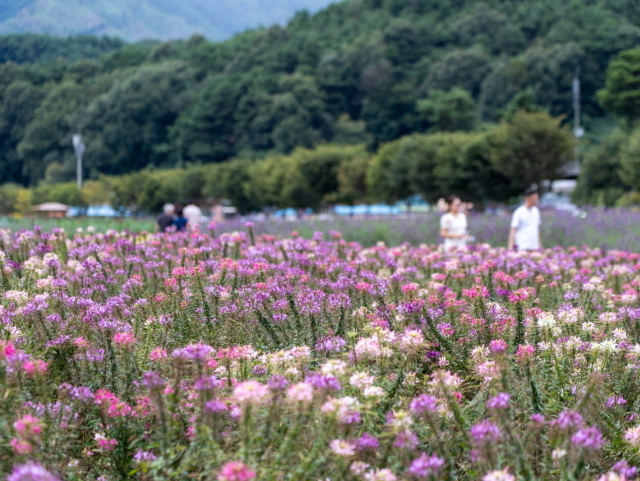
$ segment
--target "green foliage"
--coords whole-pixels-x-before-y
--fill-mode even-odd
[[[81,207],[86,206],[81,190],[78,188],[76,183],[63,183],[52,186],[48,193],[48,201],[59,202],[66,205],[73,206],[77,206]]]
[[[21,159],[16,147],[24,137],[28,125],[33,121],[36,112],[45,95],[43,88],[22,80],[15,80],[5,89],[0,110],[0,183],[11,181],[18,182],[23,181],[23,171]]]
[[[640,115],[640,47],[630,50],[622,51],[617,58],[613,60],[607,70],[606,83],[606,87],[598,92],[598,96],[604,108],[625,120],[627,128],[631,129],[636,125]]]
[[[519,190],[523,190],[534,183],[540,185],[543,180],[556,180],[559,176],[561,167],[568,163],[573,150],[573,136],[567,129],[560,126],[561,119],[552,117],[543,112],[536,112],[532,113],[519,111],[509,121],[502,124],[489,134],[489,141],[491,145],[491,161],[496,171],[509,179],[510,187]]]
[[[76,83],[69,81],[65,81],[51,88],[46,97],[35,112],[35,118],[27,127],[24,135],[17,148],[19,154],[23,160],[23,170],[25,177],[34,183],[44,178],[47,166],[54,162],[61,164],[74,163],[71,135],[76,130],[78,123],[77,116],[83,105],[87,100],[84,89]]]
[[[591,149],[583,159],[578,184],[573,196],[575,201],[582,204],[591,204],[609,206],[614,206],[625,190],[626,185],[623,181],[621,170],[621,158],[628,141],[626,136],[619,132],[608,137],[600,144]]]
[[[402,160],[401,154],[406,153],[401,150],[403,146],[407,146],[416,136],[410,136],[399,141],[386,144],[382,146],[378,153],[372,160],[367,171],[367,184],[374,199],[390,203],[394,203],[401,199],[407,199],[415,193],[410,183],[408,167],[407,163]]]
[[[42,182],[70,182],[76,174],[70,135],[80,129],[87,145],[84,176],[89,179],[125,174],[151,166],[160,169],[182,168],[188,164],[225,162],[234,158],[297,158],[298,149],[312,150],[325,144],[364,145],[378,156],[359,156],[317,175],[332,179],[331,194],[307,180],[312,170],[296,159],[290,171],[273,164],[274,176],[250,160],[219,171],[227,187],[212,187],[208,175],[191,178],[192,190],[200,195],[209,189],[223,197],[233,197],[249,211],[259,206],[312,205],[316,208],[330,201],[359,202],[362,193],[382,199],[403,199],[418,192],[440,192],[457,183],[435,182],[432,159],[466,159],[466,155],[430,141],[426,172],[417,172],[412,185],[406,179],[410,168],[384,147],[408,135],[406,149],[426,131],[488,129],[487,122],[508,121],[520,110],[563,116],[571,115],[571,81],[578,68],[582,81],[583,111],[591,122],[607,122],[600,103],[625,120],[634,117],[636,50],[626,51],[612,64],[606,85],[604,71],[612,58],[640,42],[640,18],[632,1],[565,2],[546,0],[518,2],[351,0],[335,4],[315,14],[300,13],[286,26],[249,31],[215,44],[196,34],[187,41],[148,41],[127,45],[109,38],[73,37],[66,39],[32,35],[0,37],[0,57],[17,62],[0,64],[0,181],[35,186]],[[472,196],[498,198],[518,185],[503,178],[519,172],[500,161],[488,170],[483,148],[477,147],[473,173],[490,172],[491,189],[469,188]],[[253,192],[254,169],[258,169],[265,191]],[[149,187],[144,209],[159,205]],[[123,196],[124,205],[138,208],[138,197]],[[187,16],[193,13],[188,4],[174,6]],[[456,160],[447,169],[458,172],[462,161]],[[171,186],[166,195],[187,189]],[[361,170],[366,164],[366,190]],[[549,175],[544,168],[536,177]],[[378,168],[389,163],[390,171]],[[506,156],[515,151],[505,147]]]
[[[367,171],[369,167],[370,160],[370,156],[363,152],[362,155],[352,157],[343,161],[338,167],[337,175],[338,183],[338,188],[332,200],[329,195],[329,200],[344,204],[351,205],[362,202],[367,202],[369,194],[367,188]]]
[[[620,197],[616,203],[616,206],[623,207],[635,207],[640,206],[640,192],[633,191],[635,192],[628,192],[624,194]]]
[[[256,201],[255,193],[251,187],[251,179],[249,168],[252,162],[248,160],[239,160],[219,166],[212,170],[205,187],[205,193],[210,197],[217,199],[228,199],[242,213],[247,213],[258,209],[261,206]]]
[[[68,204],[80,206],[109,202],[116,209],[125,208],[135,212],[158,213],[165,202],[183,203],[191,197],[203,205],[229,200],[241,213],[282,208],[312,209],[318,210],[335,203],[354,204],[372,201],[407,202],[417,194],[434,203],[438,198],[454,193],[480,205],[492,200],[505,201],[518,194],[524,183],[553,177],[557,169],[562,166],[572,145],[571,137],[558,120],[545,113],[517,112],[508,123],[479,132],[441,132],[430,134],[414,134],[383,145],[374,155],[364,145],[324,144],[312,149],[298,148],[290,154],[273,154],[261,159],[237,159],[222,163],[204,164],[186,164],[180,168],[168,169],[149,168],[122,175],[104,176],[86,183],[80,192],[73,183],[41,184],[32,190],[31,201],[37,203],[54,200]],[[17,201],[10,200],[5,203],[12,212],[18,211]],[[47,175],[52,178],[60,165],[51,163]],[[7,198],[14,199],[16,190],[8,187]],[[515,178],[513,172],[507,169],[517,169],[522,178]],[[599,187],[587,186],[587,190]]]
[[[334,127],[334,135],[332,139],[334,143],[347,145],[352,144],[363,144],[367,145],[372,144],[373,136],[366,131],[366,124],[363,120],[357,121],[352,121],[348,114],[343,114],[338,118]]]
[[[482,84],[487,75],[491,72],[491,58],[479,49],[464,50],[454,51],[444,56],[441,60],[434,64],[424,84],[424,90],[428,92],[432,90],[446,90],[452,87],[459,87],[469,91],[475,99],[480,93]]]
[[[12,183],[8,183],[6,184],[0,185],[0,214],[5,215],[14,214],[17,210],[17,204],[19,193],[21,189],[19,185]]]
[[[429,122],[433,124],[436,130],[445,131],[472,130],[475,118],[475,103],[469,92],[459,87],[455,87],[447,92],[439,90],[433,90],[429,92],[429,98],[418,101],[417,107],[420,112]]]
[[[120,39],[105,37],[95,37],[87,35],[81,35],[65,38],[58,38],[47,35],[26,34],[22,35],[13,34],[0,37],[0,63],[13,62],[18,64],[40,62],[51,62],[62,58],[72,62],[82,59],[96,59],[105,54],[124,47],[125,43]],[[3,16],[0,12],[0,21]]]
[[[640,191],[640,129],[636,129],[629,138],[628,143],[622,152],[621,159],[621,176],[624,182],[635,191]]]
[[[86,167],[97,172],[112,174],[141,169],[150,164],[158,166],[176,163],[172,145],[169,140],[169,129],[179,115],[191,102],[191,94],[195,86],[194,70],[178,60],[157,65],[149,65],[140,68],[132,75],[114,83],[111,89],[94,100],[85,110],[82,126],[87,138]]]
[[[384,146],[370,164],[368,174],[369,195],[381,201],[394,202],[419,194],[425,199],[434,202],[439,198],[453,194],[461,195],[467,200],[482,203],[489,199],[498,200],[508,199],[513,193],[512,188],[504,177],[492,167],[490,159],[492,153],[485,133],[468,133],[459,132],[409,136]]]

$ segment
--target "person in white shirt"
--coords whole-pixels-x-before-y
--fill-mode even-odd
[[[440,234],[444,241],[444,247],[445,251],[456,249],[461,250],[466,249],[469,238],[467,218],[465,214],[461,211],[462,203],[459,197],[455,196],[451,196],[448,200],[449,211],[441,217],[440,224],[441,229]]]
[[[199,231],[202,220],[202,212],[200,208],[195,205],[193,201],[188,201],[188,205],[183,209],[183,216],[188,220],[187,227],[190,231]]]
[[[511,250],[515,249],[519,251],[531,251],[541,249],[540,229],[541,221],[540,212],[537,206],[539,199],[537,188],[533,187],[525,190],[525,200],[524,205],[520,206],[514,213],[512,218],[508,244],[508,249]]]

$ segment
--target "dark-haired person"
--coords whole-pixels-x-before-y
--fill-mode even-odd
[[[539,199],[537,187],[531,187],[524,192],[525,200],[524,205],[520,206],[514,213],[512,218],[508,244],[508,250],[531,251],[541,249],[542,245],[540,235],[541,216],[537,206]]]
[[[456,196],[451,196],[447,199],[448,211],[441,217],[440,224],[441,229],[440,234],[444,241],[444,247],[445,251],[454,249],[465,250],[469,239],[468,230],[468,224],[466,215],[461,211],[462,205],[461,199]]]
[[[182,207],[178,205],[175,212],[176,216],[174,220],[174,224],[177,232],[186,232],[188,224],[188,219],[184,216]]]

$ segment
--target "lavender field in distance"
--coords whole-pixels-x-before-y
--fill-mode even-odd
[[[268,234],[283,238],[289,237],[294,230],[307,239],[316,232],[322,232],[328,239],[330,231],[339,231],[347,241],[355,241],[364,246],[371,246],[381,241],[390,247],[407,242],[415,246],[422,244],[434,245],[441,242],[439,235],[439,213],[415,213],[410,215],[355,217],[332,216],[330,220],[319,220],[313,217],[294,221],[271,218],[267,221],[254,221],[255,234]],[[542,211],[543,221],[542,232],[544,247],[560,246],[565,247],[586,245],[600,248],[640,252],[640,210],[630,209],[592,209],[585,209],[586,217],[575,217],[570,213],[558,211]],[[152,232],[155,224],[153,219],[109,219],[87,218],[45,219],[18,219],[2,218],[0,222],[0,227],[15,231],[40,225],[44,231],[50,231],[55,227],[61,227],[69,234],[75,233],[78,228],[86,229],[91,226],[98,232],[105,232],[110,229],[138,232]],[[478,213],[469,216],[470,233],[476,237],[478,243],[488,243],[494,246],[505,246],[509,228],[510,214],[497,215]],[[238,219],[216,226],[215,234],[245,230],[246,219]]]
[[[310,237],[316,232],[321,232],[327,235],[332,231],[339,231],[345,240],[358,242],[364,246],[369,246],[381,241],[390,246],[398,245],[406,242],[412,245],[426,244],[430,245],[439,243],[439,215],[434,213],[384,217],[378,216],[354,218],[334,216],[331,220],[312,220],[308,219],[296,221],[270,220],[263,222],[255,222],[253,228],[257,235],[265,233],[281,237],[288,237],[294,230],[304,237]],[[543,221],[542,232],[544,247],[560,246],[565,247],[587,245],[594,248],[610,249],[640,252],[640,211],[629,209],[586,209],[586,217],[577,217],[567,212],[557,211],[543,211],[542,216]],[[488,243],[494,246],[506,246],[510,219],[510,215],[472,214],[469,218],[470,233],[476,237],[478,243]],[[244,229],[244,221],[233,221],[217,226],[216,232],[230,232]]]

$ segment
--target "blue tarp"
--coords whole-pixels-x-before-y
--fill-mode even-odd
[[[71,207],[68,212],[68,215],[73,217],[76,216],[99,217],[128,217],[132,214],[129,212],[121,212],[116,210],[112,207],[108,205],[104,205],[102,206],[91,206],[85,209],[78,207]]]
[[[377,204],[375,205],[363,205],[351,206],[339,205],[334,207],[333,212],[338,215],[392,215],[399,214],[402,212],[399,206],[392,206],[381,204]]]

